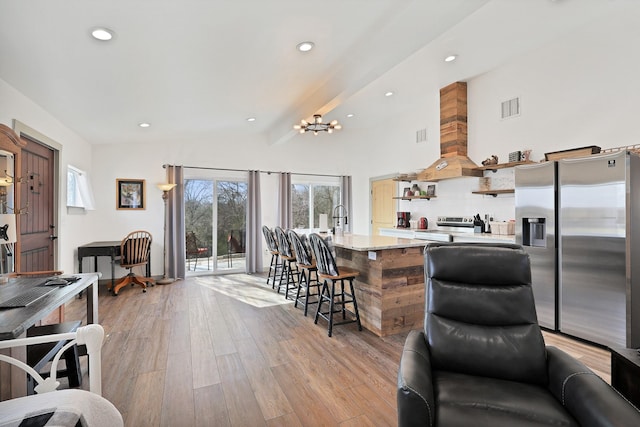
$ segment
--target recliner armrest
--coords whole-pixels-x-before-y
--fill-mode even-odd
[[[575,419],[583,426],[617,426],[640,426],[640,412],[620,394],[583,364],[557,348],[547,345],[547,352],[549,379],[549,389]]]
[[[422,331],[411,331],[406,339],[399,367],[397,388],[398,423],[399,427],[413,426],[433,426],[435,422],[435,411],[430,354],[426,344],[425,336]]]

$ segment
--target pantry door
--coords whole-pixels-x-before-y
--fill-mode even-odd
[[[372,214],[371,225],[371,235],[379,235],[380,228],[391,228],[395,227],[397,218],[396,209],[397,202],[392,198],[396,196],[397,182],[389,178],[390,179],[371,180],[371,210]]]

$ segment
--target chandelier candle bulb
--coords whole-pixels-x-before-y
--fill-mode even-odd
[[[312,132],[316,135],[320,132],[324,132],[331,133],[335,130],[339,130],[343,127],[341,127],[337,120],[333,120],[328,123],[323,122],[322,116],[318,114],[313,115],[314,120],[310,123],[305,120],[301,120],[300,124],[293,125],[293,129],[298,130],[299,133]]]

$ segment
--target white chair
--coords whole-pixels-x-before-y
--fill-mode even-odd
[[[49,342],[55,342],[69,340],[56,355],[52,362],[50,376],[45,379],[31,367],[19,360],[0,353],[0,360],[20,368],[33,377],[37,385],[34,390],[38,394],[7,400],[0,403],[0,425],[18,425],[22,421],[32,418],[50,417],[50,422],[56,423],[56,417],[74,417],[83,418],[87,424],[93,427],[112,427],[123,426],[122,416],[112,403],[101,396],[101,350],[104,334],[103,327],[95,323],[79,328],[74,332],[0,341],[0,350]],[[89,391],[75,389],[63,390],[58,391],[59,382],[56,378],[57,372],[57,365],[64,351],[76,344],[86,346],[89,359]]]

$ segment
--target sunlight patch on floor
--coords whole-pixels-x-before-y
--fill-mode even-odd
[[[294,301],[286,300],[281,292],[279,295],[271,286],[266,284],[266,278],[261,276],[255,276],[243,274],[231,274],[233,275],[215,276],[204,276],[193,278],[193,281],[197,284],[256,307],[266,307],[292,303]]]

